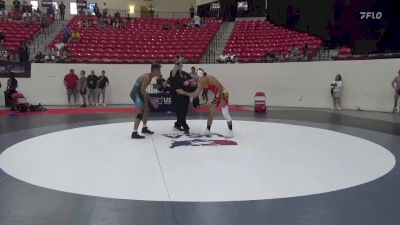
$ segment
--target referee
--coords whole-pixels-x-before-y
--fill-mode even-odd
[[[175,91],[178,89],[182,89],[188,91],[189,91],[187,85],[185,87],[185,81],[191,80],[191,76],[186,72],[182,70],[183,65],[181,61],[177,61],[174,66],[170,73],[169,81],[171,86],[171,92],[172,102],[175,108],[175,112],[176,114],[177,120],[174,125],[174,129],[185,132],[185,134],[188,134],[190,129],[186,121],[190,99],[188,96],[179,94]]]

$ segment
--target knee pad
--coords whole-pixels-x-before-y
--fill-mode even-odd
[[[222,108],[222,112],[223,116],[227,121],[227,122],[231,122],[232,120],[232,119],[229,113],[229,109],[228,106],[226,106]]]
[[[142,120],[143,116],[143,114],[137,114],[136,118],[140,120]]]

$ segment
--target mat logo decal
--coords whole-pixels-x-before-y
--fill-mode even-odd
[[[207,136],[200,134],[191,134],[187,135],[181,134],[166,134],[162,135],[164,136],[171,139],[172,143],[170,147],[171,149],[179,147],[190,146],[196,146],[194,147],[203,146],[226,146],[239,145],[236,141],[225,139],[225,136],[222,135],[217,133],[213,133],[212,136]]]

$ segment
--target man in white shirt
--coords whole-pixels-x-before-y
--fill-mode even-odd
[[[201,19],[197,14],[194,16],[194,21],[195,27],[200,27],[200,23]]]
[[[397,109],[399,97],[400,95],[400,69],[397,75],[393,80],[391,84],[394,89],[395,89],[394,99],[394,103],[393,114],[395,111],[396,113],[398,109]]]

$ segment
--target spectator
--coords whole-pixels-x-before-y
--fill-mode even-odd
[[[183,64],[185,59],[182,53],[180,53],[175,57],[174,62],[174,63],[178,63]]]
[[[65,11],[66,7],[64,3],[63,2],[62,0],[59,6],[59,7],[60,18],[63,22],[65,18]]]
[[[14,0],[13,2],[13,6],[15,11],[20,11],[20,8],[21,4],[19,0]]]
[[[303,55],[303,59],[306,60],[308,60],[309,50],[309,48],[307,44],[305,44],[302,50]]]
[[[175,28],[176,30],[180,30],[181,28],[181,24],[178,22],[176,22]]]
[[[45,59],[45,57],[41,51],[40,51],[36,54],[35,58],[35,62],[38,63],[43,63]]]
[[[24,0],[22,3],[22,10],[23,14],[24,12],[28,12],[28,5],[26,1]]]
[[[70,38],[71,34],[71,30],[65,25],[64,24],[63,31],[63,43],[66,44]]]
[[[120,26],[121,18],[118,16],[114,16],[113,20],[112,27],[116,29],[120,28]]]
[[[103,17],[99,19],[97,23],[97,26],[101,28],[104,28],[106,24],[105,18]]]
[[[54,45],[56,48],[59,53],[61,51],[64,46],[65,48],[65,44],[62,42],[60,42]]]
[[[100,10],[97,3],[96,2],[93,10],[94,11],[94,15],[98,17],[99,19],[101,16]]]
[[[166,21],[164,21],[162,29],[165,30],[170,30],[170,28],[171,28],[169,23]]]
[[[56,58],[56,54],[55,56],[54,51],[50,50],[46,56],[45,57],[45,62],[55,62]]]
[[[80,37],[80,32],[76,30],[72,32],[71,37],[71,41],[79,41]]]
[[[80,73],[79,84],[79,92],[82,98],[82,99],[83,104],[80,106],[86,108],[86,102],[87,86],[87,79],[85,75],[85,71],[83,69]]]
[[[265,58],[266,62],[270,62],[268,63],[274,62],[275,58],[275,54],[273,52],[269,51],[265,56]]]
[[[12,95],[15,93],[17,93],[18,83],[18,82],[15,77],[13,73],[10,73],[10,77],[7,81],[6,96],[8,102],[12,102]],[[12,109],[13,111],[13,108]]]
[[[0,10],[5,9],[5,1],[4,0],[0,0]]]
[[[41,25],[42,29],[44,29],[48,26],[49,22],[49,19],[47,15],[43,13],[41,13],[41,19],[40,17]]]
[[[132,18],[131,18],[129,13],[128,12],[126,19],[128,22],[132,20]]]
[[[200,21],[200,25],[201,27],[205,27],[206,26],[208,22],[207,21],[204,17],[201,17]]]
[[[121,22],[120,27],[126,29],[128,29],[128,22],[127,18],[121,18]]]
[[[5,22],[7,19],[8,13],[3,7],[0,11],[0,22]]]
[[[71,96],[73,96],[75,105],[77,104],[78,85],[79,78],[78,77],[74,72],[74,69],[71,69],[69,74],[65,75],[64,80],[64,84],[67,91],[68,103],[70,105],[71,105],[70,98],[71,100]]]
[[[190,12],[190,18],[193,19],[195,14],[195,10],[193,6],[194,5],[192,5],[189,10]]]
[[[79,11],[79,15],[83,16],[87,13],[85,13],[85,9],[84,8],[80,8]]]
[[[30,52],[29,54],[29,49],[26,43],[25,43],[20,47],[19,52],[19,61],[22,62],[28,62],[29,60]]]
[[[105,75],[105,71],[103,70],[101,75],[98,80],[98,85],[97,102],[97,107],[100,103],[100,94],[102,97],[102,105],[105,106],[106,106],[105,101],[105,94],[106,88],[109,84],[109,80],[108,79]]]
[[[104,7],[102,12],[102,16],[105,17],[107,17],[108,13],[108,8],[107,10],[106,2],[104,2]]]
[[[334,81],[331,85],[332,89],[331,88],[331,93],[333,101],[333,110],[341,110],[341,99],[342,83],[342,78],[340,74],[337,74]]]
[[[89,28],[90,27],[90,23],[89,16],[85,15],[83,18],[82,27],[87,28]]]
[[[194,20],[194,25],[196,28],[200,28],[201,23],[200,25],[201,18],[196,14],[194,17],[193,22]]]
[[[276,59],[280,62],[284,62],[286,59],[285,54],[281,51],[283,50],[280,50],[276,57]]]
[[[120,12],[118,11],[114,14],[114,18],[120,19],[121,17]]]
[[[113,22],[113,19],[110,14],[107,18],[107,25],[108,25],[112,26]]]
[[[63,47],[60,52],[60,62],[68,62],[69,60],[69,52],[67,48],[68,47]]]
[[[293,44],[290,50],[290,59],[293,60],[297,60],[297,58],[299,54],[299,49],[294,45],[296,44]]]
[[[25,11],[22,15],[22,23],[26,26],[24,27],[28,27],[30,25],[31,15],[29,12]]]
[[[394,104],[393,113],[398,111],[397,110],[398,102],[400,94],[400,71],[399,69],[397,76],[393,79],[392,84],[391,84],[395,91],[394,98]]]
[[[89,105],[94,105],[97,101],[97,92],[96,92],[98,84],[98,78],[95,74],[94,70],[92,70],[90,75],[87,78],[88,96],[88,101]]]

